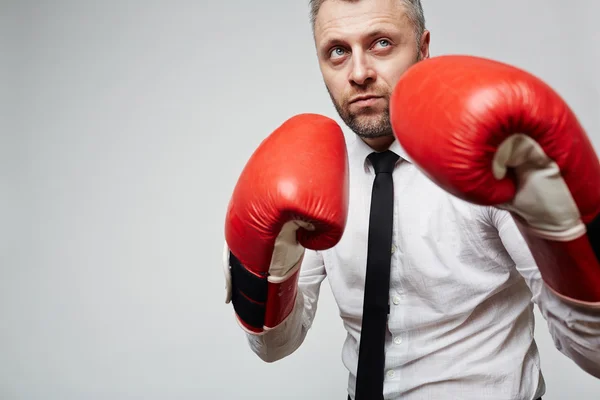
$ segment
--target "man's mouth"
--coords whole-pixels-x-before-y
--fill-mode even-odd
[[[375,104],[382,99],[382,97],[373,95],[363,95],[355,97],[350,101],[350,103],[348,104],[355,105],[361,107],[365,107],[374,105]]]

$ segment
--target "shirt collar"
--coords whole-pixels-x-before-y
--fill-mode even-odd
[[[355,136],[354,141],[350,150],[353,157],[356,157],[357,160],[362,160],[365,170],[369,170],[370,164],[367,160],[367,158],[374,150],[361,139],[357,136]],[[412,164],[412,161],[405,150],[403,149],[398,140],[394,140],[390,146],[389,149],[400,156],[401,161],[406,161]]]
[[[394,152],[400,156],[403,160],[408,162],[412,164],[413,163],[411,158],[400,144],[398,140],[394,140],[390,147],[390,150]]]

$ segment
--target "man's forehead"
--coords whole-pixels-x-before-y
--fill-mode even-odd
[[[386,25],[400,27],[407,23],[406,12],[402,1],[398,0],[361,0],[357,1],[339,0],[325,0],[322,4],[315,20],[315,37],[318,38],[323,35],[331,32],[346,33],[351,33],[364,30],[371,30],[376,29],[378,25],[382,27]]]

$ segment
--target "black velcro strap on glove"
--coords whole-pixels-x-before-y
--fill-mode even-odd
[[[230,252],[229,259],[229,264],[231,269],[232,303],[235,311],[241,320],[247,324],[258,329],[262,329],[264,325],[266,306],[268,283],[266,274],[260,277],[252,273],[245,268],[233,253]]]
[[[600,262],[600,214],[592,221],[586,226],[587,230],[587,237],[594,252],[598,261]]]

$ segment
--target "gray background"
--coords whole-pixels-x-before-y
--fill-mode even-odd
[[[323,85],[313,48],[306,1],[47,1],[1,2],[0,32],[2,84],[0,92],[0,115],[3,127],[0,145],[0,398],[4,400],[137,399],[345,399],[347,375],[339,359],[344,332],[326,280],[313,329],[302,347],[290,357],[274,364],[264,364],[251,352],[229,306],[225,305],[221,255],[225,208],[240,170],[258,143],[285,119],[300,112],[317,112],[337,118]],[[432,32],[431,54],[466,53],[492,57],[521,66],[541,76],[564,96],[580,117],[597,149],[600,144],[600,35],[597,25],[600,2],[593,0],[423,0],[429,28]],[[543,399],[599,399],[600,381],[580,370],[554,348],[544,321],[538,315],[536,334],[549,393]]]

